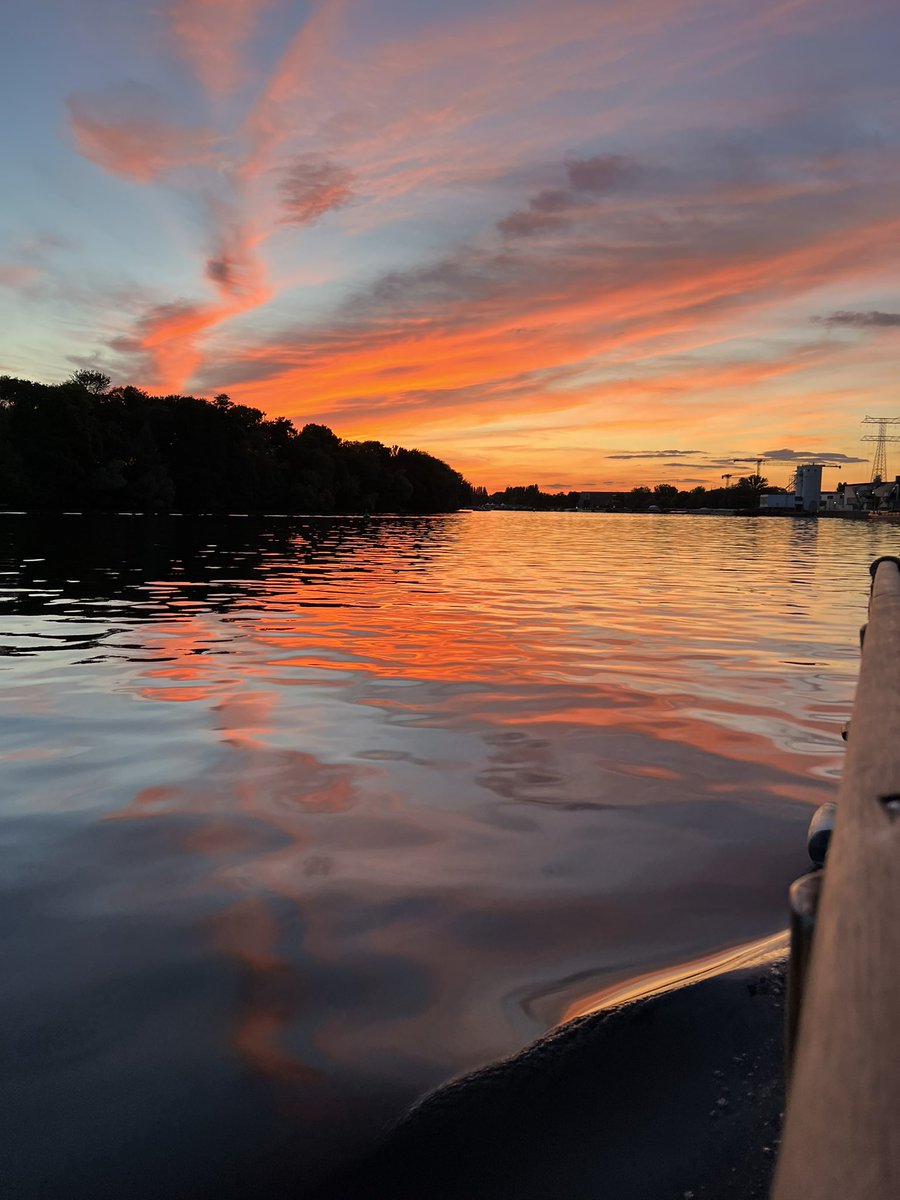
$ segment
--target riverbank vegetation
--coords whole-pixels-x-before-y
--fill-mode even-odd
[[[587,492],[573,491],[554,493],[542,492],[537,484],[508,488],[487,497],[489,507],[550,511],[581,510],[616,512],[645,512],[652,508],[667,510],[731,509],[758,508],[760,493],[784,493],[784,488],[770,486],[764,477],[753,475],[738,479],[734,486],[708,489],[702,486],[683,491],[670,484],[658,484],[654,487],[638,486],[626,491]]]
[[[473,488],[463,477],[444,462],[420,450],[340,439],[327,425],[310,423],[298,429],[286,418],[267,419],[260,410],[233,402],[224,393],[211,401],[184,395],[153,396],[133,386],[111,387],[108,377],[83,370],[62,384],[52,385],[0,376],[0,508],[210,512],[251,511],[325,513],[348,512],[393,512],[426,513],[454,511],[473,502]]]

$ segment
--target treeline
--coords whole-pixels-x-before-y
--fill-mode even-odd
[[[658,484],[653,488],[641,486],[622,492],[583,492],[575,491],[548,493],[541,491],[537,484],[512,487],[487,495],[480,489],[475,489],[473,502],[497,507],[519,508],[537,511],[553,511],[583,509],[614,512],[646,512],[649,508],[695,510],[705,508],[758,508],[761,492],[784,493],[784,488],[770,487],[764,477],[753,475],[739,479],[733,487],[708,489],[702,486],[683,491],[672,485]]]
[[[572,491],[565,493],[543,493],[537,484],[526,486],[510,486],[500,491],[482,497],[476,493],[476,502],[487,503],[491,505],[512,508],[520,508],[537,511],[556,511],[562,509],[573,509],[578,507],[580,492]]]
[[[702,486],[697,486],[689,490],[680,490],[673,485],[659,484],[652,489],[646,486],[634,488],[618,497],[621,509],[625,511],[645,511],[652,505],[662,508],[694,510],[702,508],[758,508],[761,493],[784,493],[785,488],[770,486],[764,477],[752,475],[738,479],[734,486],[708,489]]]
[[[233,402],[223,393],[212,401],[184,395],[153,396],[133,386],[111,387],[108,377],[84,370],[58,386],[0,376],[0,507],[23,509],[122,510],[204,512],[253,511],[312,513],[367,512],[430,513],[452,511],[472,503],[473,489],[461,475],[439,459],[421,451],[339,439],[326,425],[308,424],[299,430],[286,418],[267,419],[260,410]]]

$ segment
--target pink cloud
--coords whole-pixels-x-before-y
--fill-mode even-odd
[[[272,294],[257,252],[256,239],[243,227],[233,211],[223,202],[211,202],[210,211],[213,228],[213,243],[205,263],[204,278],[218,294],[217,301],[181,300],[147,305],[138,298],[138,312],[127,330],[110,340],[108,347],[123,359],[123,371],[143,385],[167,392],[183,391],[205,358],[205,338],[220,325],[267,302]]]
[[[689,213],[663,237],[638,214],[623,227],[598,208],[587,227],[574,225],[563,242],[531,244],[518,253],[468,251],[417,270],[389,274],[322,325],[292,330],[235,354],[222,345],[208,386],[225,388],[275,414],[330,419],[347,433],[419,438],[439,429],[451,443],[462,413],[469,429],[496,422],[502,414],[530,415],[604,404],[603,429],[629,428],[638,412],[658,430],[677,429],[695,407],[710,428],[731,428],[743,418],[740,403],[705,411],[712,397],[753,396],[757,414],[785,380],[812,372],[833,354],[828,346],[789,344],[767,357],[727,343],[748,330],[759,313],[824,284],[857,278],[893,246],[900,224],[878,212],[850,221],[838,197],[828,225],[811,231],[802,213],[760,211],[747,226],[730,230],[727,243],[712,221],[697,222]],[[302,414],[293,407],[297,394],[307,398]]]
[[[12,290],[19,290],[27,287],[38,279],[42,273],[38,267],[32,264],[16,263],[0,264],[0,286],[6,287]]]
[[[49,259],[57,251],[70,249],[71,245],[69,240],[55,233],[44,232],[34,234],[22,241],[14,251],[12,256],[8,261],[0,263],[0,287],[5,287],[15,291],[27,291],[40,280],[46,279],[49,269]]]
[[[754,396],[791,376],[821,360],[794,347],[770,357],[719,344],[753,335],[757,316],[823,285],[859,278],[893,243],[887,175],[867,188],[812,151],[785,153],[792,129],[758,171],[749,150],[734,171],[743,140],[759,139],[781,119],[784,97],[725,94],[722,106],[685,85],[712,80],[839,7],[814,0],[765,0],[749,8],[731,0],[718,20],[716,0],[574,0],[497,3],[476,13],[436,7],[389,37],[371,5],[351,8],[346,0],[314,0],[235,132],[181,128],[150,104],[73,101],[73,130],[83,153],[105,168],[144,183],[196,162],[228,167],[203,176],[201,198],[210,216],[198,247],[208,299],[147,306],[116,347],[167,387],[237,387],[275,414],[304,395],[308,412],[375,434],[412,428],[446,432],[461,414],[477,429],[515,414],[561,413],[603,402],[609,427],[628,427],[640,405],[663,429],[683,418],[697,395]],[[271,298],[262,246],[276,230],[290,273],[292,242],[326,213],[344,208],[341,228],[353,237],[411,215],[423,225],[434,210],[443,222],[433,263],[383,275],[375,287],[309,324],[262,335],[263,319],[222,326]],[[183,0],[168,7],[168,24],[182,54],[210,94],[229,92],[244,80],[246,47],[267,0]],[[443,252],[450,226],[456,251]],[[348,285],[358,283],[349,254]]]
[[[271,5],[272,0],[175,0],[165,12],[172,36],[179,52],[191,67],[198,80],[211,95],[220,96],[231,92],[247,79],[248,71],[242,60],[244,46],[252,34],[263,11]]]
[[[316,105],[322,78],[338,68],[336,45],[348,0],[313,0],[310,13],[290,39],[248,113],[241,130],[250,148],[239,169],[245,178],[255,177],[267,169],[276,150],[285,139],[301,137],[316,132],[311,117]]]
[[[568,0],[550,9],[544,2],[489,6],[478,15],[435,9],[410,33],[385,39],[376,22],[367,27],[365,11],[346,21],[347,0],[320,0],[291,40],[248,113],[240,134],[251,150],[238,169],[246,178],[259,177],[287,155],[318,153],[343,162],[359,182],[353,230],[370,229],[381,220],[396,219],[396,201],[415,192],[432,191],[495,177],[567,138],[571,143],[621,131],[634,116],[623,96],[649,91],[689,69],[692,75],[717,72],[730,61],[755,53],[770,34],[769,21],[808,23],[815,0],[769,0],[728,22],[697,23],[715,7],[709,0],[648,0],[600,4]],[[584,160],[582,175],[588,191],[603,191],[631,166],[615,153]],[[685,39],[679,50],[662,52],[661,28],[682,33],[697,26],[705,36]],[[561,97],[578,92],[594,100],[566,113],[564,134],[556,107]],[[513,218],[512,231],[550,225],[546,216]],[[759,118],[745,104],[735,109],[748,124]],[[664,120],[674,119],[675,105],[668,105]],[[500,138],[493,121],[504,122]],[[523,118],[510,124],[513,112]]]
[[[240,186],[236,187],[227,199],[210,198],[208,205],[213,232],[211,248],[205,263],[205,278],[213,284],[228,307],[230,316],[235,305],[242,311],[262,304],[270,298],[271,294],[264,267],[258,253],[259,245],[266,235],[262,232],[253,230],[245,223]]]
[[[121,357],[123,372],[143,385],[168,393],[183,391],[205,358],[204,340],[209,333],[229,320],[262,304],[270,295],[257,263],[237,241],[220,258],[207,261],[206,276],[219,292],[219,301],[180,300],[143,306],[126,331],[110,339],[108,348]]]
[[[144,105],[131,103],[120,106],[118,97],[103,99],[76,95],[69,100],[69,123],[77,147],[82,155],[106,170],[140,183],[148,183],[180,167],[193,166],[214,161],[214,148],[219,137],[211,130],[187,128],[175,125],[156,115],[134,111]]]
[[[129,332],[110,339],[109,348],[125,360],[130,378],[136,378],[140,383],[165,393],[178,391],[197,366],[202,355],[197,341],[203,333],[222,319],[225,309],[220,305],[188,301],[177,301],[151,306],[138,316]]]

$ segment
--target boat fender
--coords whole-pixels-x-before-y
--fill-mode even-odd
[[[873,583],[878,569],[881,564],[887,562],[894,563],[900,571],[900,557],[888,555],[875,559],[870,565],[869,570]]]
[[[836,804],[827,802],[818,808],[811,819],[807,836],[807,846],[810,859],[817,868],[824,865],[836,818]]]

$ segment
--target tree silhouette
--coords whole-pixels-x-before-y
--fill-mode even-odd
[[[0,504],[16,507],[169,511],[400,512],[423,513],[452,511],[471,503],[472,487],[443,461],[421,451],[342,440],[325,425],[310,423],[299,430],[286,418],[268,419],[260,410],[235,403],[224,392],[211,401],[184,395],[153,396],[131,386],[110,388],[110,380],[99,372],[79,371],[62,385],[47,385],[6,376],[0,377]]]
[[[758,474],[751,474],[750,476],[739,478],[737,487],[747,491],[759,492],[768,486],[768,479]]]
[[[72,375],[69,382],[80,386],[93,395],[101,395],[107,391],[111,382],[110,377],[98,371],[86,370],[80,370]]]

